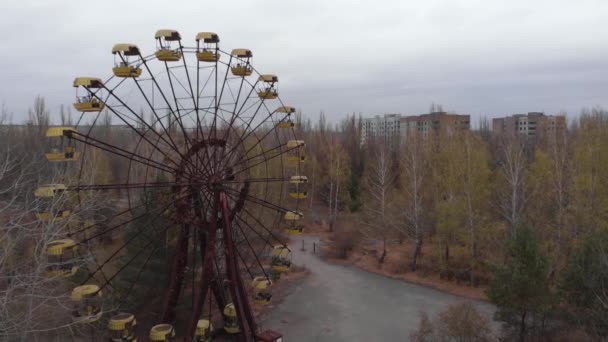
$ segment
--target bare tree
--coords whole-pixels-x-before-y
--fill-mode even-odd
[[[50,114],[48,109],[46,105],[46,101],[44,97],[38,95],[34,100],[33,106],[28,111],[28,119],[27,124],[36,127],[38,135],[42,135],[46,130],[50,124]]]
[[[498,204],[502,217],[509,223],[509,227],[511,232],[521,221],[527,198],[524,186],[525,181],[524,174],[528,163],[524,144],[519,137],[504,137],[501,142],[500,150],[499,169],[498,171],[502,182],[498,186],[497,197],[498,195]]]
[[[415,135],[408,138],[403,146],[401,172],[402,182],[405,197],[404,204],[404,213],[406,225],[403,229],[413,235],[415,242],[415,248],[411,264],[411,271],[416,272],[418,259],[421,253],[425,231],[422,218],[423,206],[423,182],[425,177],[426,167],[426,160],[422,138],[421,136]]]
[[[382,143],[378,144],[370,143],[370,158],[368,170],[364,182],[369,198],[364,207],[365,217],[365,226],[364,233],[378,237],[382,240],[382,252],[378,259],[378,263],[383,263],[387,254],[386,245],[389,232],[393,229],[394,225],[389,206],[393,196],[394,188],[396,177],[392,163],[391,153],[387,145]]]
[[[79,331],[85,327],[73,321],[71,314],[73,308],[70,296],[73,283],[66,279],[48,276],[49,261],[47,254],[48,246],[52,241],[65,238],[68,231],[83,224],[83,218],[96,212],[103,203],[97,198],[83,196],[81,201],[76,204],[71,196],[64,194],[42,199],[33,196],[34,190],[42,184],[60,183],[67,180],[57,167],[54,172],[47,172],[54,169],[45,167],[48,163],[39,153],[27,149],[28,143],[23,138],[23,128],[17,127],[9,128],[3,127],[3,133],[0,137],[0,340],[9,341],[56,340],[60,341],[73,340],[83,334],[89,334],[89,330]],[[55,212],[66,208],[71,209],[72,213],[67,219],[55,218],[48,220],[38,220],[36,214],[40,212]],[[64,261],[81,265],[92,260],[86,248],[81,248],[81,257]]]
[[[61,125],[64,126],[72,126],[74,125],[72,115],[71,109],[68,105],[67,112],[65,109],[63,104],[61,104],[60,109],[60,115]]]

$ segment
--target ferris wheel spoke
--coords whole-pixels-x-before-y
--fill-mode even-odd
[[[245,80],[244,76],[243,78],[242,76],[237,96],[234,100],[234,107],[231,113],[232,113],[231,119],[230,122],[230,126],[233,126],[232,125],[251,96],[255,89],[255,85],[250,89],[241,106],[237,111],[237,109]],[[232,94],[232,92],[229,84],[228,87]],[[257,80],[256,83],[254,84],[257,84]]]
[[[175,151],[181,155],[181,153],[177,145],[173,139],[169,131],[165,126],[162,119],[158,114],[152,103],[138,81],[137,78],[133,78],[134,81],[149,107],[163,131],[162,135],[166,135],[171,142],[170,146],[173,147],[174,151]]]
[[[239,138],[240,141],[244,141],[252,134],[257,130],[265,123],[270,119],[272,119],[272,115],[276,113],[269,111],[269,115],[262,121],[256,125],[256,127],[252,129],[247,129],[243,132]],[[246,152],[246,154],[252,150],[264,140],[271,132],[275,130],[274,126],[264,134],[260,140],[259,138],[254,146],[250,146]],[[246,128],[250,128],[250,127],[255,117],[255,114],[250,120]],[[235,151],[234,147],[226,156],[230,156]],[[286,119],[284,117],[278,122],[282,122]]]
[[[271,230],[267,228],[261,223],[259,219],[254,216],[251,213],[247,212],[245,213],[250,217],[267,232],[268,236],[265,236],[257,230],[249,223],[245,220],[239,216],[237,216],[237,219],[241,221],[244,225],[248,227],[248,229],[254,232],[260,239],[266,243],[266,245],[270,246],[274,245],[268,240],[268,237],[270,237],[274,240],[278,242],[279,244],[284,245],[284,244],[281,239],[280,239],[274,235]]]
[[[284,213],[289,211],[291,211],[287,209],[268,201],[252,195],[246,194],[244,195],[246,199],[253,202],[254,203],[261,205],[269,209]],[[234,192],[238,192],[238,191],[231,188],[226,187],[222,188],[225,190],[229,189],[229,190]]]
[[[249,157],[245,159],[240,160],[229,167],[233,167],[243,164],[247,165],[248,163],[257,159],[261,157],[264,157],[263,162],[265,162],[272,159],[273,158],[277,156],[275,155],[274,157],[266,159],[266,154],[274,151],[277,150],[281,150],[280,154],[278,155],[284,154],[292,150],[292,149],[287,150],[283,151],[280,149],[287,146],[286,144],[279,144],[279,145],[271,148],[267,150],[262,150],[262,152],[256,155]],[[254,166],[257,165],[256,163]]]
[[[187,80],[189,88],[190,96],[193,102],[194,107],[196,116],[196,125],[197,139],[199,130],[201,134],[201,138],[203,138],[202,130],[201,132],[200,127],[200,123],[198,103],[198,92],[196,99],[194,96],[194,89],[193,89],[189,71],[186,62],[186,58],[182,58],[184,70],[185,70]],[[200,160],[200,155],[199,157],[197,153],[197,158],[198,164],[203,166],[207,172],[210,172],[209,168]],[[184,46],[179,42],[180,49],[183,55]],[[177,77],[176,79],[178,83],[188,92],[188,91],[181,83]],[[205,154],[209,160],[209,153],[207,149],[205,149]],[[173,91],[174,97],[176,92]],[[195,168],[199,168],[196,165]],[[198,73],[198,66],[197,71]],[[198,86],[198,80],[197,83]]]
[[[125,119],[124,114],[122,115],[112,106],[106,104],[106,108],[110,110],[114,114],[122,121],[132,130],[136,133],[143,139],[149,143],[159,152],[164,155],[167,159],[177,166],[178,164],[174,161],[161,149],[156,145],[158,144],[153,144],[150,140],[130,123]],[[145,118],[141,117],[121,99],[115,95],[113,89],[108,89],[105,85],[102,87],[108,91],[108,99],[111,95],[115,99],[133,115],[136,117],[139,122],[144,124],[148,129],[150,131],[154,133],[161,139],[169,146],[172,146],[151,126],[146,122]],[[100,100],[94,93],[87,89],[91,94],[91,95]]]
[[[239,230],[243,236],[245,240],[247,245],[252,253],[251,253],[254,257],[258,265],[266,278],[268,279],[268,276],[261,262],[258,257],[258,255],[250,242],[245,232],[238,222],[234,222]]]
[[[269,234],[269,236],[280,244],[285,246],[285,243],[272,232],[272,230],[267,227],[261,222],[259,218],[258,218],[245,208],[243,208],[243,212],[253,219],[257,225],[258,225]],[[242,222],[247,226],[263,240],[269,245],[273,245],[255,229],[245,220],[241,217],[237,215],[236,218]]]
[[[277,182],[287,182],[291,180],[291,178],[289,177],[276,177],[274,178],[250,178],[234,180],[223,180],[222,183],[253,183],[260,182],[264,183]]]
[[[237,314],[238,319],[242,330],[246,332],[244,337],[246,341],[250,342],[257,329],[256,325],[240,274],[238,266],[238,259],[234,251],[234,244],[232,238],[231,221],[229,216],[227,195],[223,192],[219,192],[223,222],[223,236],[225,243],[225,254],[226,270],[229,281],[229,288]]]
[[[184,138],[185,145],[188,149],[193,145],[188,137],[187,132],[183,123],[183,119],[180,113],[180,108],[173,83],[172,74],[169,68],[168,64],[165,60],[165,66],[169,83],[171,89],[171,93],[174,101],[177,114],[176,113],[177,120],[176,120],[182,131]]]
[[[298,148],[299,147],[295,147],[290,149],[281,151],[280,153],[276,153],[268,158],[264,155],[264,160],[261,161],[251,165],[246,165],[248,166],[244,168],[235,172],[233,172],[234,177],[235,176],[252,168],[267,162],[273,159],[281,156],[290,151]],[[261,155],[255,156],[258,157],[264,154],[259,154]],[[243,163],[239,163],[237,164],[241,164]]]
[[[155,247],[150,253],[144,262],[140,267],[136,274],[136,276],[132,282],[130,284],[127,290],[128,291],[123,292],[121,296],[118,301],[118,303],[122,303],[126,298],[129,298],[132,291],[136,283],[138,283],[141,276],[146,266],[151,259],[154,254],[158,251],[160,246],[159,247],[158,242],[155,245]]]
[[[113,231],[117,229],[125,226],[137,220],[145,217],[149,217],[151,213],[158,212],[149,219],[151,220],[157,218],[165,212],[173,203],[171,203],[161,208],[149,210],[140,215],[132,218],[124,222],[118,224],[111,228],[80,241],[76,244],[81,245],[93,239]],[[97,272],[102,269],[105,264],[107,263],[123,249],[137,237],[146,230],[145,226],[141,228],[111,256],[100,266],[98,266],[97,270],[93,274]],[[92,275],[87,280],[91,279]]]
[[[159,92],[170,111],[173,115],[180,126],[183,135],[185,140],[188,141],[187,133],[184,128],[183,124],[181,124],[181,118],[179,115],[179,107],[175,98],[174,92],[173,95],[175,100],[176,106],[175,112],[172,108],[167,97],[158,83],[157,79],[153,75],[147,62],[140,54],[140,58],[142,62],[149,74],[156,88]],[[165,62],[165,65],[171,86],[173,91],[173,87],[171,81],[170,75],[169,75],[167,62]]]
[[[102,271],[103,267],[116,257],[126,246],[130,244],[147,230],[145,225],[143,228],[141,228],[132,236],[125,242],[107,258],[105,260],[94,272],[90,273],[89,277],[81,284],[86,284],[97,272]],[[153,217],[155,218],[158,217],[158,214]],[[142,216],[148,216],[146,213]],[[170,225],[170,227],[174,225]]]
[[[163,150],[151,141],[143,134],[131,124],[111,106],[106,105],[107,110],[108,109],[120,119],[134,132],[151,145],[155,149],[159,152],[164,155],[165,158],[170,161],[177,166],[179,164],[171,159]],[[150,131],[152,131],[158,135],[158,133],[142,119],[142,122],[148,127]],[[122,101],[118,97],[114,96],[118,101]],[[126,106],[128,110],[134,113],[128,106]],[[100,99],[97,96],[93,95],[98,99]],[[135,113],[134,115],[139,118]],[[88,134],[87,137],[91,138]],[[106,144],[110,146],[114,145]]]
[[[244,131],[239,137],[238,141],[242,141],[247,137],[243,138],[244,132],[248,132],[248,128],[250,128],[254,118],[262,107],[265,99],[260,99],[262,100],[256,101],[256,105],[258,101],[260,103],[259,104],[254,113],[247,124],[247,125],[244,126]],[[242,110],[242,106],[240,110],[239,109],[239,113],[233,113],[233,117],[235,117],[241,114],[240,112]],[[250,90],[252,91],[255,89],[254,87]]]
[[[236,254],[242,265],[244,265],[246,270],[252,280],[254,277],[254,276],[245,260],[241,254],[238,248],[235,247]],[[237,272],[239,271],[241,270],[237,270]]]
[[[180,295],[185,276],[185,272],[184,271],[187,264],[188,254],[190,227],[188,224],[182,224],[176,244],[175,253],[173,257],[173,264],[171,268],[168,285],[166,289],[165,301],[163,307],[163,315],[162,322],[169,322],[173,320],[174,316],[174,308]]]
[[[201,185],[205,183],[199,183],[189,182],[185,183],[171,182],[153,182],[151,183],[129,183],[107,184],[94,184],[71,186],[67,186],[67,191],[74,191],[97,190],[116,190],[129,189],[144,188],[142,189],[151,188],[157,188],[177,186],[182,186]]]
[[[105,151],[113,154],[142,164],[147,166],[152,167],[161,171],[172,173],[177,170],[159,162],[150,159],[130,151],[125,150],[116,146],[106,143],[98,139],[93,138],[88,135],[84,135],[77,132],[71,132],[70,136],[72,140],[78,141],[85,144]],[[85,138],[83,139],[77,137],[79,136]]]
[[[101,221],[98,223],[94,223],[73,232],[69,232],[66,237],[71,237],[80,233],[82,233],[90,229],[98,227],[102,225]],[[134,209],[136,209],[145,205],[146,204],[141,204],[122,211],[116,214],[111,218],[114,219],[126,213],[130,212]]]
[[[158,247],[159,240],[155,239],[147,238],[148,242],[142,247],[124,264],[110,277],[101,285],[99,291],[100,291],[112,282],[116,276],[117,276],[123,271],[141,255],[145,251],[154,243],[156,247],[152,250],[156,250]],[[155,235],[159,236],[165,232],[174,225],[169,225],[161,230]]]
[[[201,272],[201,286],[193,303],[193,317],[188,329],[186,336],[188,338],[192,338],[198,320],[204,304],[207,293],[211,284],[211,280],[209,276],[212,271],[213,265],[213,261],[215,261],[217,223],[216,214],[218,210],[218,196],[214,195],[214,200],[211,209],[214,214],[212,218],[208,224],[206,224],[207,231],[207,235],[203,234],[199,234],[199,242],[203,272]],[[172,299],[165,295],[163,314],[163,320],[167,319],[169,309]],[[167,291],[171,291],[169,287]]]

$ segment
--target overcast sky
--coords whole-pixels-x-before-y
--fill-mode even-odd
[[[494,117],[516,112],[543,111],[550,113],[564,111],[573,116],[583,107],[599,105],[608,107],[608,0],[402,0],[348,1],[344,0],[150,1],[1,0],[0,5],[1,54],[0,59],[0,98],[19,122],[37,94],[45,95],[53,113],[57,112],[60,104],[72,103],[74,93],[71,83],[75,76],[110,77],[113,58],[110,52],[113,43],[134,42],[147,54],[154,51],[154,32],[160,28],[175,28],[182,34],[184,45],[194,45],[194,35],[200,31],[213,31],[220,35],[222,50],[245,46],[254,52],[254,66],[260,71],[280,75],[282,100],[315,117],[322,109],[333,122],[353,111],[366,116],[390,112],[417,114],[427,111],[432,102],[443,104],[444,108],[455,112]]]

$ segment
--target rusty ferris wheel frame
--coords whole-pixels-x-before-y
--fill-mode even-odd
[[[115,55],[114,76],[104,81],[90,77],[77,78],[74,82],[77,92],[76,109],[82,112],[75,129],[64,129],[63,134],[69,145],[83,145],[81,161],[97,153],[105,153],[128,161],[126,181],[114,184],[85,182],[85,163],[81,162],[76,183],[67,185],[65,190],[76,194],[79,200],[87,192],[117,191],[127,196],[128,207],[106,222],[123,221],[98,232],[76,240],[76,245],[83,245],[102,235],[121,230],[139,220],[170,217],[169,224],[157,231],[156,239],[146,236],[146,227],[140,227],[110,255],[95,262],[83,283],[100,282],[97,292],[111,288],[121,271],[136,274],[124,296],[137,289],[140,276],[154,253],[163,246],[160,237],[172,230],[174,253],[169,257],[170,273],[163,294],[158,323],[172,323],[175,319],[175,309],[187,286],[188,270],[192,270],[190,279],[193,296],[185,338],[192,341],[207,301],[221,311],[232,303],[238,321],[239,335],[245,341],[262,340],[252,309],[243,275],[270,277],[262,258],[269,246],[284,246],[276,225],[292,233],[298,233],[297,221],[303,217],[298,210],[303,191],[286,189],[302,183],[301,166],[304,159],[304,142],[296,138],[297,129],[293,118],[294,108],[284,105],[278,96],[278,76],[258,73],[251,63],[253,55],[248,49],[235,49],[228,53],[219,48],[219,37],[211,32],[198,33],[195,47],[184,47],[178,31],[161,29],[156,33],[157,51],[145,57],[134,44],[116,44],[111,52]],[[136,145],[121,145],[106,139],[99,128],[100,114],[105,110],[121,123],[127,134],[138,138]],[[108,272],[106,266],[114,262],[139,239],[140,248],[115,271]],[[164,196],[152,199],[157,206],[152,209],[141,200],[145,191],[162,190]],[[70,232],[67,237],[75,238],[99,226],[101,221]],[[127,269],[138,261],[140,267],[134,272]],[[147,120],[143,110],[137,111],[135,105],[145,109],[151,115]],[[188,65],[193,55],[196,62]],[[88,117],[93,123],[83,124]]]

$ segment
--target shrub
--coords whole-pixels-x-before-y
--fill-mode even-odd
[[[489,319],[481,314],[471,302],[463,302],[448,306],[445,310],[439,313],[435,319],[431,321],[426,313],[421,313],[419,325],[417,329],[411,332],[410,336],[410,340],[417,342],[449,342],[453,341],[464,342],[483,342],[493,340],[491,327]]]

